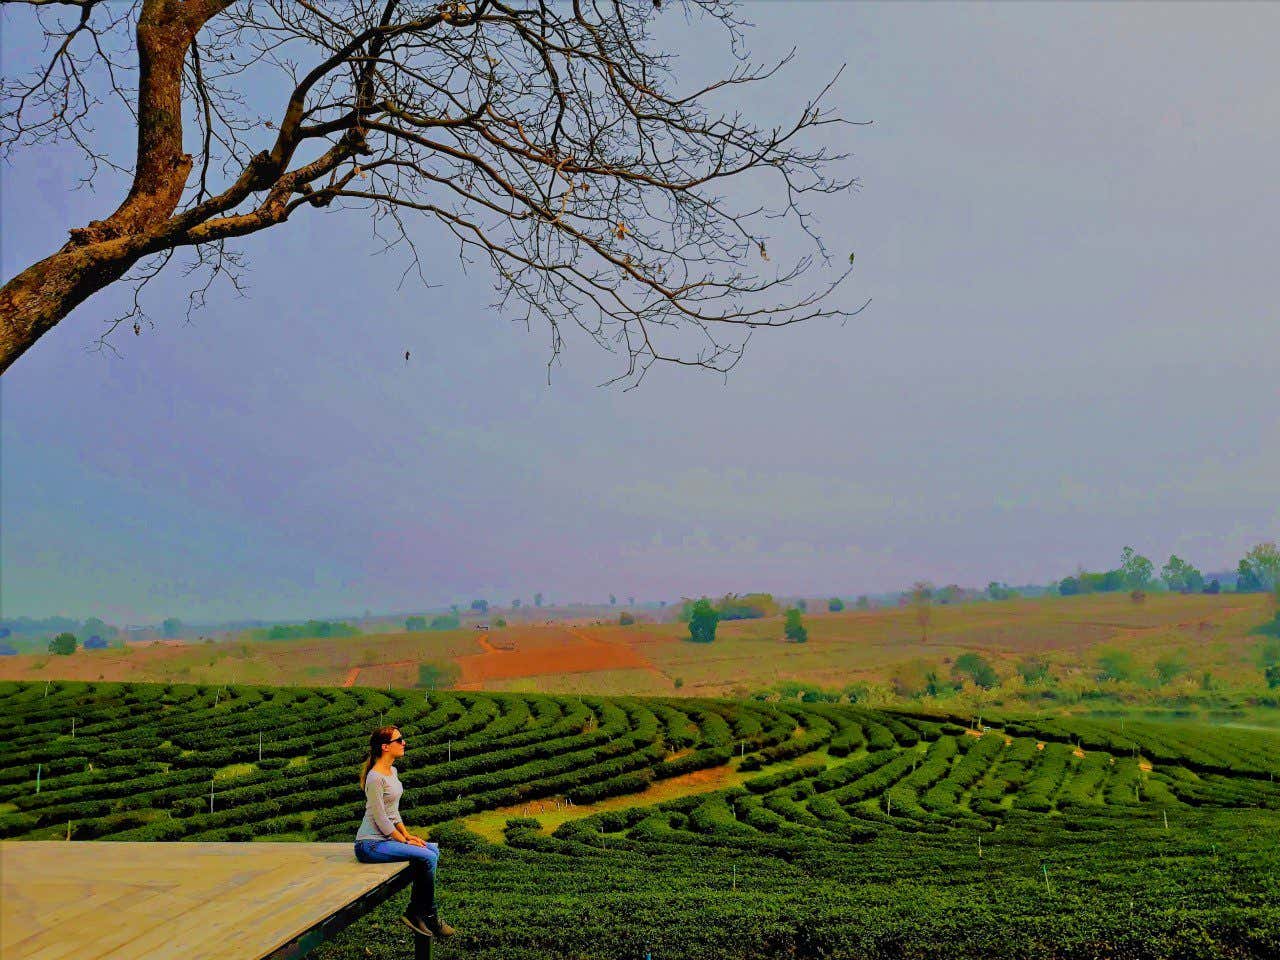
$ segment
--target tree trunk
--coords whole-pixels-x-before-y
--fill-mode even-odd
[[[24,270],[0,289],[0,374],[88,296],[120,279],[141,257],[164,247],[148,234],[171,217],[181,198],[193,159],[183,151],[181,83],[184,58],[200,26],[234,0],[144,0],[136,31],[139,64],[137,160],[131,190],[112,216],[71,231],[71,241],[53,254]]]
[[[52,255],[32,265],[0,288],[0,374],[20,356],[78,305],[94,293],[121,278],[144,253],[144,248],[135,237],[82,246],[68,244]]]

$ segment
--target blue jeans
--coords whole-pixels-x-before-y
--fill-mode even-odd
[[[410,862],[413,879],[410,908],[420,913],[432,913],[436,912],[435,889],[435,879],[440,850],[436,843],[429,842],[423,847],[392,840],[377,840],[363,839],[355,842],[354,848],[357,860],[363,863],[384,863],[406,861]]]
[[[392,840],[375,840],[363,839],[355,842],[355,856],[361,863],[385,863],[403,861],[409,861],[415,864],[424,863],[434,877],[439,857],[439,846],[435,843],[429,842],[423,847]]]

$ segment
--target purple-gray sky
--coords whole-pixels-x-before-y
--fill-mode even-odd
[[[1127,542],[1161,562],[1174,551],[1206,570],[1231,566],[1255,542],[1280,536],[1280,58],[1280,4],[751,4],[751,52],[765,60],[797,45],[800,58],[764,95],[736,105],[768,120],[798,105],[847,60],[834,102],[849,119],[875,121],[837,135],[864,187],[823,207],[820,228],[834,250],[858,253],[848,304],[875,299],[856,320],[761,332],[729,379],[661,368],[631,393],[596,385],[617,373],[617,359],[573,337],[547,383],[548,337],[491,314],[488,275],[459,276],[454,249],[430,228],[419,232],[435,288],[397,284],[404,259],[383,255],[360,213],[306,215],[241,244],[252,263],[246,300],[220,289],[188,326],[180,275],[158,282],[149,304],[157,327],[116,339],[122,357],[86,350],[123,302],[120,292],[95,296],[15,364],[0,387],[3,615],[96,614],[122,621],[302,616],[422,608],[479,597],[660,598],[730,590],[845,595],[896,588],[918,578],[965,583],[1048,581],[1076,568],[1114,565]],[[68,229],[110,212],[120,193],[71,189],[84,166],[66,150],[29,151],[2,173],[3,277],[59,246]],[[672,22],[666,35],[692,76],[721,67],[704,53],[714,35]],[[3,14],[5,75],[27,63],[25,13]],[[128,130],[106,128],[110,142],[130,144]]]

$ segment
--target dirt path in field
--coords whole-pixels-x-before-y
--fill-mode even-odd
[[[667,683],[671,683],[672,679],[664,670],[643,656],[633,644],[624,642],[610,645],[622,648],[628,651],[638,659],[643,668],[656,676],[661,677]],[[566,628],[567,632],[586,643],[603,643],[607,642],[583,634],[572,628]]]
[[[692,772],[657,782],[640,792],[605,799],[593,804],[571,805],[558,798],[550,798],[479,813],[463,819],[463,824],[470,830],[495,843],[504,843],[502,830],[507,820],[514,817],[532,817],[538,819],[544,830],[552,830],[565,822],[607,811],[654,805],[681,797],[711,792],[733,786],[746,778],[729,765]]]
[[[351,669],[341,684],[342,687],[347,688],[353,687],[361,671],[361,668],[357,667]]]

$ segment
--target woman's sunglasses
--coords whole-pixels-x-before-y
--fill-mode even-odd
[[[401,743],[405,743],[405,737],[401,736],[388,741],[388,744]]]

